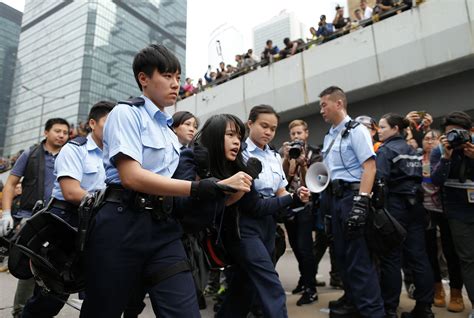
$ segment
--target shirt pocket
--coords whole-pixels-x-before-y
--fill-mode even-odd
[[[165,157],[165,149],[166,145],[162,137],[157,135],[143,134],[142,136],[143,154],[142,167],[147,170],[156,171],[157,167],[161,167],[164,165]]]
[[[86,162],[84,168],[84,173],[87,174],[93,174],[98,173],[99,169],[99,166],[98,168],[97,163],[91,162]]]
[[[275,193],[277,191],[280,186],[283,180],[282,169],[277,163],[274,163],[270,164],[270,169],[272,173],[272,178],[273,182],[272,187],[274,190]]]

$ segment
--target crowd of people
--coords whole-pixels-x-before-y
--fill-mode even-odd
[[[367,0],[360,0],[360,7],[354,10],[352,19],[344,16],[344,7],[337,5],[335,8],[335,16],[332,22],[327,22],[325,14],[321,15],[317,27],[309,27],[310,36],[306,40],[300,39],[291,40],[290,38],[284,38],[282,44],[282,48],[278,47],[271,39],[267,40],[264,48],[259,57],[250,48],[246,53],[235,55],[235,66],[221,62],[214,71],[210,64],[207,70],[203,77],[198,79],[198,83],[193,85],[193,79],[186,77],[185,84],[181,86],[179,95],[181,99],[194,95],[206,89],[225,82],[236,77],[243,75],[251,71],[277,61],[324,43],[348,33],[357,30],[380,20],[399,13],[410,8],[412,4],[412,0],[377,0],[374,7],[370,7]]]
[[[175,104],[180,84],[180,66],[176,57],[162,45],[150,45],[136,54],[132,69],[143,96],[118,103],[100,101],[91,107],[87,127],[80,125],[88,133],[69,140],[71,126],[62,118],[52,118],[46,122],[43,142],[23,152],[17,160],[3,189],[0,219],[0,237],[16,238],[10,248],[9,270],[18,280],[13,311],[13,317],[55,317],[71,294],[79,291],[83,300],[80,317],[137,317],[144,308],[143,298],[148,293],[156,315],[162,317],[200,317],[199,309],[206,306],[205,295],[216,294],[216,317],[287,317],[286,296],[275,266],[285,249],[285,235],[295,255],[300,276],[292,293],[300,295],[296,305],[301,306],[318,301],[317,287],[327,283],[316,280],[319,262],[328,249],[331,257],[330,285],[345,290],[342,297],[328,303],[331,317],[397,317],[403,277],[416,304],[411,312],[401,313],[403,318],[432,318],[432,304],[456,313],[466,310],[461,292],[464,285],[470,301],[474,301],[474,252],[473,248],[474,166],[473,121],[465,112],[455,111],[445,115],[438,131],[427,111],[413,111],[403,116],[389,112],[378,119],[363,115],[351,119],[346,95],[340,87],[331,86],[321,92],[319,113],[330,128],[321,147],[310,146],[308,124],[299,118],[289,123],[289,141],[276,148],[271,145],[281,118],[270,105],[254,105],[245,121],[231,114],[212,115],[202,126],[191,112],[178,112],[171,116],[164,109]],[[308,189],[306,182],[312,166],[322,162],[330,177],[321,189]],[[395,238],[377,229],[373,219],[376,213],[384,215],[400,228]],[[445,256],[449,276],[450,298],[446,301],[438,255],[441,251]],[[438,251],[437,230],[441,233],[442,250]]]

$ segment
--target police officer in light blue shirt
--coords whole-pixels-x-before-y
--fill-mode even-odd
[[[255,190],[264,198],[281,197],[289,194],[285,188],[288,184],[283,169],[280,155],[268,145],[273,139],[279,122],[279,116],[271,106],[265,105],[259,105],[252,108],[250,112],[247,124],[249,129],[249,135],[244,144],[242,155],[245,163],[252,157],[259,159],[262,164],[262,171],[254,181]],[[249,228],[255,228],[269,254],[262,252],[254,252],[259,255],[268,255],[266,262],[261,261],[260,267],[265,268],[261,275],[268,276],[268,281],[271,281],[271,276],[276,272],[270,256],[275,256],[276,220],[273,212],[256,220],[241,218],[241,224],[249,223]],[[264,293],[260,295],[260,300],[263,304],[270,303],[274,304],[275,314],[282,311],[278,311],[279,305],[286,310],[284,305],[286,297],[279,281],[276,281],[277,285],[272,288],[274,295]],[[307,297],[313,297],[312,302],[317,297],[315,289]],[[257,297],[253,294],[254,305],[258,306]],[[253,309],[254,313],[258,308],[254,307]]]
[[[259,178],[254,181],[255,189],[264,197],[274,197],[278,191],[285,188],[288,183],[285,177],[282,167],[280,154],[269,147],[268,144],[264,145],[263,149],[257,146],[249,136],[246,140],[246,148],[243,152],[244,161],[247,161],[249,157],[254,157],[258,159],[262,162],[262,171],[259,175]]]
[[[334,248],[344,285],[345,294],[340,300],[329,302],[330,317],[353,317],[359,314],[363,317],[372,318],[383,318],[385,314],[377,273],[371,259],[364,235],[364,228],[369,206],[369,202],[376,170],[374,153],[370,135],[366,128],[351,120],[347,113],[347,101],[344,91],[338,87],[332,86],[323,91],[320,95],[320,112],[324,120],[333,125],[324,140],[323,154],[324,162],[329,170],[331,178],[330,186],[325,191],[324,195],[329,197],[329,209],[331,213],[331,232],[334,238]]]
[[[150,296],[154,312],[161,317],[200,317],[192,278],[184,249],[181,242],[182,229],[172,215],[172,196],[189,196],[201,200],[213,200],[220,189],[213,180],[190,181],[170,179],[178,165],[180,146],[177,137],[171,129],[172,120],[164,108],[175,104],[179,90],[180,66],[178,59],[163,46],[152,44],[143,49],[135,55],[133,63],[134,76],[143,95],[133,100],[119,103],[110,113],[104,128],[104,163],[107,186],[103,202],[95,217],[94,226],[90,229],[86,252],[86,296],[79,317],[120,317],[126,305],[133,287],[142,279]],[[239,173],[219,182],[245,192],[250,191],[251,177],[244,173]]]
[[[78,225],[77,208],[82,199],[87,193],[101,189],[105,187],[105,172],[102,159],[102,143],[103,127],[108,114],[115,104],[111,102],[102,101],[95,104],[90,110],[88,122],[91,132],[87,137],[80,136],[68,142],[61,150],[56,159],[54,167],[55,181],[52,192],[52,199],[48,206],[48,211],[60,217],[74,227]],[[40,287],[36,283],[34,294],[28,301],[23,310],[22,317],[30,318],[37,317],[47,318],[57,316],[69,296],[59,296],[53,297],[42,292]]]

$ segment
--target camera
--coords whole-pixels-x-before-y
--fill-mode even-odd
[[[301,154],[303,148],[305,144],[303,141],[299,140],[295,140],[289,143],[290,150],[289,148],[289,158],[292,159],[297,159]]]
[[[472,142],[472,139],[471,134],[468,130],[462,129],[453,129],[446,133],[446,138],[449,144],[452,149],[456,148],[468,142]]]

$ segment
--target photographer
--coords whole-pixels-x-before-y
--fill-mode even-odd
[[[471,245],[474,240],[474,149],[472,134],[472,118],[464,112],[455,111],[447,115],[443,120],[442,127],[444,134],[440,139],[440,147],[433,150],[431,155],[432,183],[441,188],[443,206],[447,216],[457,254],[459,256],[463,278],[471,304],[474,300],[474,250]],[[474,312],[468,317],[474,317]]]
[[[302,292],[306,292],[302,295],[309,294],[316,289],[316,268],[315,257],[312,250],[313,239],[312,238],[312,232],[314,221],[314,217],[312,211],[311,206],[307,205],[304,210],[296,214],[293,219],[285,221],[285,225],[288,235],[289,242],[297,260],[300,276],[297,287],[291,293],[296,294]],[[320,149],[310,146],[307,142],[309,134],[307,123],[302,120],[295,120],[289,123],[289,129],[291,142],[285,142],[281,150],[283,158],[283,169],[289,184],[288,189],[289,192],[295,192],[298,187],[305,186],[305,178],[308,167],[313,163],[321,160]],[[296,305],[310,303],[302,297]]]

